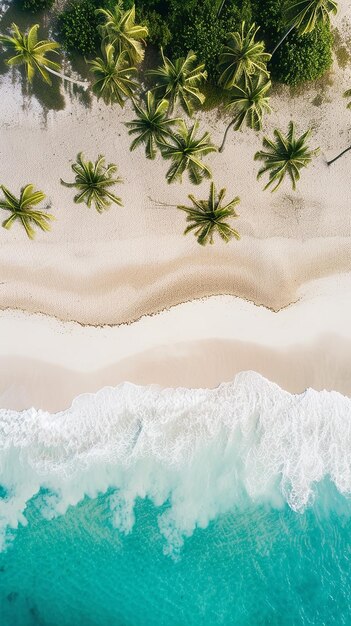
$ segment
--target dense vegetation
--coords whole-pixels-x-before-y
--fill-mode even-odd
[[[332,64],[332,50],[333,40],[329,23],[319,22],[311,33],[300,35],[296,30],[292,31],[273,56],[270,65],[270,70],[274,79],[290,85],[294,85],[321,77]],[[259,0],[251,0],[252,19],[260,26],[260,32],[265,41],[268,50],[273,50],[274,46],[286,32],[287,26],[282,9],[283,0],[267,0],[263,3]]]
[[[166,55],[172,58],[184,56],[191,50],[196,53],[198,61],[204,63],[210,83],[216,84],[219,76],[218,64],[221,52],[227,41],[229,32],[239,31],[243,20],[249,25],[253,23],[260,27],[259,36],[265,42],[266,52],[272,51],[286,31],[287,25],[286,12],[283,8],[285,0],[226,0],[219,16],[217,12],[222,2],[211,0],[136,0],[135,5],[137,22],[146,26],[148,30],[147,43],[165,50]],[[301,35],[295,28],[273,56],[269,68],[273,79],[290,85],[294,85],[319,78],[332,64],[332,46],[333,40],[329,23],[319,22],[312,32]],[[70,0],[58,21],[59,36],[64,48],[69,51],[91,56],[99,52],[101,40],[98,29],[102,17],[95,12],[97,8],[113,8],[116,3],[112,0]],[[28,8],[36,6],[50,6],[53,0],[22,0]],[[133,5],[132,0],[120,0],[124,10],[130,9]]]
[[[337,11],[335,0],[266,0],[263,8],[258,0],[162,0],[137,0],[137,6],[130,0],[70,0],[58,21],[59,31],[64,48],[96,58],[85,59],[92,75],[91,80],[81,81],[63,74],[61,64],[54,60],[60,46],[55,40],[38,40],[38,23],[23,32],[13,23],[9,34],[0,34],[0,43],[8,55],[6,62],[9,66],[24,66],[29,84],[36,74],[51,85],[50,74],[84,87],[110,105],[132,101],[136,118],[126,124],[133,139],[130,150],[144,145],[147,158],[154,159],[158,151],[164,159],[171,162],[166,177],[168,183],[181,182],[185,172],[194,186],[212,177],[211,169],[202,159],[217,150],[208,133],[200,130],[198,121],[185,122],[184,115],[191,119],[196,109],[204,105],[206,98],[206,83],[214,86],[214,91],[223,95],[232,118],[226,129],[219,151],[223,150],[229,129],[236,131],[245,126],[256,131],[262,130],[262,120],[271,110],[270,103],[271,77],[292,85],[319,77],[331,64],[332,36],[330,30],[330,19]],[[310,129],[297,137],[294,123],[290,122],[287,134],[275,129],[273,138],[263,137],[263,148],[254,158],[263,162],[257,178],[266,174],[270,177],[265,187],[274,191],[288,178],[294,190],[301,170],[307,167],[319,151],[308,144]],[[191,194],[192,207],[179,206],[187,215],[188,226],[185,232],[193,231],[200,244],[212,243],[215,231],[225,242],[240,236],[226,221],[236,216],[235,207],[238,197],[223,207],[224,189],[217,195],[212,181],[209,200],[198,200]],[[81,153],[72,168],[76,176],[74,183],[61,183],[79,190],[74,199],[102,212],[113,203],[121,205],[121,200],[108,189],[120,181],[114,164],[105,166],[104,157],[99,156],[96,162],[86,161]],[[4,199],[0,201],[0,208],[12,212],[2,225],[9,229],[16,219],[21,221],[29,237],[34,237],[32,224],[46,231],[53,216],[32,207],[46,197],[42,192],[34,192],[31,185],[22,188],[19,199],[1,184]],[[151,55],[153,70],[142,67],[147,41],[159,46],[158,67]],[[332,163],[348,151],[349,147],[327,164]],[[176,109],[183,117],[171,117]],[[351,90],[346,90],[345,97],[351,96]],[[148,88],[140,78],[148,80]]]
[[[55,1],[56,0],[21,0],[21,7],[23,10],[27,10],[34,13],[39,12],[43,10],[50,9],[53,5]]]
[[[184,55],[191,49],[196,53],[199,60],[205,63],[209,78],[216,81],[218,77],[218,60],[223,46],[226,42],[228,32],[239,30],[243,20],[248,24],[255,22],[260,28],[260,35],[265,41],[267,51],[271,51],[287,29],[282,0],[227,0],[219,18],[217,14],[220,3],[213,0],[136,0],[137,18],[148,26],[150,43],[165,47],[167,53],[176,56]],[[273,58],[270,67],[274,79],[292,85],[319,78],[332,64],[332,37],[329,24],[320,23],[313,32],[301,36],[296,32],[292,32]],[[128,6],[129,0],[124,1]]]
[[[98,31],[98,27],[101,21],[96,12],[98,8],[107,4],[98,0],[71,0],[59,17],[58,24],[59,35],[65,49],[71,52],[77,52],[86,55],[93,55],[99,47],[100,43],[100,39]]]

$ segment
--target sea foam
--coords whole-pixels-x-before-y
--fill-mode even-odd
[[[126,383],[114,388],[105,388],[96,394],[78,396],[69,409],[55,414],[32,409],[21,412],[0,409],[0,527],[3,547],[9,530],[26,523],[25,509],[28,501],[35,497],[43,514],[48,517],[64,513],[69,505],[75,505],[86,496],[91,497],[109,491],[112,521],[123,532],[131,531],[134,521],[134,506],[137,498],[149,498],[158,506],[166,504],[159,516],[159,529],[167,540],[168,550],[177,550],[186,536],[191,535],[196,527],[205,527],[220,514],[231,510],[245,499],[280,507],[288,503],[293,510],[302,511],[312,502],[317,484],[327,477],[344,496],[351,492],[351,399],[336,392],[318,392],[310,389],[299,395],[291,395],[254,372],[245,372],[214,390],[162,389],[156,386],[141,387]]]

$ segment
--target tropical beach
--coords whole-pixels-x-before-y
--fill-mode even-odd
[[[132,625],[191,624],[347,624],[351,609],[343,581],[349,566],[343,561],[350,524],[349,495],[351,491],[348,443],[351,426],[351,262],[350,177],[351,111],[351,2],[324,2],[311,14],[312,1],[303,2],[308,15],[288,25],[296,2],[271,2],[265,13],[257,3],[223,2],[208,10],[208,19],[231,25],[243,19],[228,37],[215,64],[208,49],[186,52],[192,91],[168,92],[164,72],[180,72],[175,55],[183,40],[170,40],[177,3],[93,4],[92,16],[98,10],[98,48],[95,58],[82,34],[77,50],[69,11],[86,1],[48,2],[46,12],[32,15],[5,1],[0,27],[0,185],[2,192],[0,242],[0,573],[1,619],[5,625],[90,623],[95,626],[116,623]],[[32,78],[18,62],[7,66],[12,37],[20,38],[35,23],[53,48]],[[235,47],[244,43],[258,49],[256,70],[233,62]],[[116,20],[129,20],[139,34],[130,47],[117,44]],[[278,3],[285,21],[269,34],[269,10]],[[26,196],[38,207],[37,221],[22,215]],[[97,172],[106,183],[107,196],[87,184]],[[306,70],[299,59],[284,61],[306,42]],[[62,568],[74,593],[59,585],[55,572]],[[24,560],[35,563],[20,582],[16,573]],[[148,572],[133,593],[135,569],[141,567]],[[164,126],[152,135],[151,115],[158,116]],[[76,599],[90,588],[91,602],[85,607]],[[302,76],[316,57],[316,78]],[[337,585],[335,608],[326,607],[324,596],[332,596]],[[97,593],[93,578],[100,578],[107,595]],[[103,81],[108,63],[116,85]],[[195,578],[199,582],[193,597],[185,590]],[[50,590],[39,572],[46,567]],[[182,34],[185,42],[191,33],[190,22]],[[211,578],[209,562],[220,564]],[[285,155],[295,142],[296,157]],[[323,558],[321,543],[332,546]],[[204,153],[194,151],[197,137]],[[57,38],[62,49],[53,57]],[[285,590],[278,582],[287,574]],[[289,605],[291,622],[282,608]],[[318,569],[327,572],[322,584]],[[259,21],[260,31],[248,19]],[[248,584],[239,575],[245,570]]]

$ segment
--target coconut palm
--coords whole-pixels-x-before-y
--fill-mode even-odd
[[[312,32],[316,26],[320,21],[329,22],[331,14],[336,15],[339,6],[335,0],[286,0],[283,4],[283,10],[288,28],[284,35],[275,47],[271,55],[273,55],[293,29],[297,28],[299,35],[303,35]]]
[[[74,198],[75,203],[84,203],[90,208],[93,203],[97,211],[101,213],[109,208],[113,202],[122,207],[122,202],[120,198],[111,193],[108,188],[118,183],[124,182],[120,177],[113,177],[117,170],[117,166],[113,164],[105,165],[105,158],[100,155],[95,163],[85,160],[83,154],[79,153],[77,157],[77,162],[72,165],[72,171],[76,174],[74,183],[66,183],[61,178],[61,183],[67,187],[74,187],[78,189],[78,193]]]
[[[140,63],[144,57],[144,40],[148,34],[148,29],[144,26],[135,24],[135,8],[134,4],[128,11],[123,11],[123,1],[118,1],[114,10],[102,9],[98,9],[97,13],[103,16],[105,21],[100,29],[104,37],[107,37],[110,42],[120,52],[127,51],[131,64]]]
[[[127,98],[133,98],[134,92],[138,87],[138,83],[131,78],[136,75],[137,71],[135,67],[130,67],[128,56],[126,51],[118,53],[115,49],[112,44],[108,43],[102,47],[102,57],[98,57],[94,60],[89,62],[90,68],[95,77],[95,81],[93,85],[93,90],[97,97],[103,99],[106,104],[111,104],[117,102],[122,108]]]
[[[61,68],[59,64],[51,59],[47,58],[47,54],[52,52],[57,55],[58,43],[50,40],[44,40],[38,41],[38,34],[39,24],[34,25],[25,33],[21,32],[16,24],[13,23],[11,28],[12,36],[6,35],[0,35],[0,42],[4,48],[14,52],[14,56],[10,57],[6,62],[9,66],[21,65],[25,65],[26,69],[27,79],[31,82],[37,70],[46,83],[51,84],[49,73],[59,77],[67,81],[86,87],[88,82],[78,81],[73,79],[60,73]]]
[[[217,150],[211,143],[209,133],[205,132],[201,137],[197,138],[198,123],[196,121],[189,130],[183,120],[176,131],[170,138],[170,143],[160,142],[162,154],[165,159],[171,159],[173,162],[166,175],[168,183],[176,181],[181,182],[183,173],[187,170],[191,181],[195,184],[199,184],[205,178],[211,178],[211,170],[200,160],[206,155]]]
[[[37,210],[32,208],[42,202],[46,197],[44,193],[40,191],[34,191],[34,187],[31,183],[21,189],[20,197],[16,198],[4,185],[0,185],[4,198],[0,200],[0,208],[10,212],[11,216],[5,220],[2,224],[4,228],[9,229],[17,219],[21,222],[29,238],[34,240],[35,232],[32,225],[36,226],[45,231],[50,231],[50,221],[55,219],[54,216],[41,210]]]
[[[157,101],[154,94],[148,90],[146,95],[146,99],[144,107],[134,102],[134,107],[137,119],[126,123],[130,135],[138,135],[132,142],[130,149],[133,150],[139,146],[145,144],[146,157],[149,159],[154,159],[156,155],[158,147],[161,141],[165,141],[172,133],[173,128],[175,124],[180,122],[180,118],[169,119],[167,116],[168,106],[168,100]]]
[[[241,32],[232,32],[228,34],[228,40],[219,58],[219,68],[221,72],[219,79],[219,83],[228,89],[234,86],[243,77],[254,75],[252,74],[262,73],[269,76],[267,69],[267,63],[270,59],[271,55],[265,52],[265,47],[263,41],[256,41],[256,36],[259,29],[254,24],[247,30],[245,26],[245,22],[242,21]]]
[[[313,31],[317,23],[321,21],[325,22],[330,22],[330,14],[336,15],[338,10],[338,3],[334,0],[286,0],[284,6],[288,26],[293,25],[298,31],[300,35],[304,35]]]
[[[249,128],[258,131],[262,129],[262,118],[265,112],[270,113],[271,109],[269,105],[269,96],[267,95],[271,87],[271,82],[262,74],[251,77],[249,76],[241,80],[240,84],[233,87],[229,93],[230,100],[225,108],[234,109],[235,114],[232,120],[227,127],[223,139],[219,152],[223,151],[228,132],[232,126],[235,130],[239,130],[245,122]]]
[[[351,150],[351,146],[349,146],[340,153],[335,157],[331,160],[326,163],[329,165],[330,165],[336,161],[340,158],[345,154]],[[349,98],[351,97],[351,89],[348,90],[344,92],[344,97]],[[347,104],[347,108],[351,109],[351,101]]]
[[[267,172],[269,173],[269,181],[264,189],[270,188],[273,184],[272,192],[280,186],[286,175],[290,178],[293,190],[296,190],[296,184],[300,177],[300,170],[309,165],[315,155],[319,152],[319,148],[311,150],[306,142],[311,133],[310,129],[298,138],[295,135],[295,125],[290,121],[287,135],[283,135],[277,128],[274,132],[275,139],[272,140],[264,136],[263,145],[266,150],[257,152],[254,159],[264,161],[264,165],[258,172],[258,179]]]
[[[236,197],[224,206],[222,204],[226,193],[226,189],[221,189],[218,195],[213,182],[211,184],[209,198],[206,200],[198,200],[191,194],[188,196],[194,205],[193,207],[181,206],[177,208],[186,212],[187,216],[186,220],[189,224],[184,232],[185,235],[193,230],[198,242],[202,245],[214,243],[213,237],[216,232],[227,244],[232,238],[240,239],[239,233],[228,224],[226,220],[239,217],[235,210],[235,208],[240,201],[239,197]]]
[[[340,158],[345,154],[351,150],[351,146],[349,146],[340,153],[335,157],[331,160],[326,163],[329,165],[330,165],[336,161]],[[348,89],[348,90],[344,92],[344,97],[349,98],[351,97],[351,89]],[[351,109],[351,101],[347,104],[347,108],[350,109]]]
[[[204,63],[197,64],[197,58],[194,52],[190,51],[185,58],[179,58],[173,63],[169,58],[165,57],[162,48],[161,51],[163,65],[154,70],[150,70],[148,73],[156,78],[157,83],[153,90],[169,101],[169,111],[172,112],[177,101],[189,116],[191,115],[195,104],[200,105],[204,103],[205,97],[199,88],[207,76]]]

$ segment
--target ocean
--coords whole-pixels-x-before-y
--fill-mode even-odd
[[[254,372],[245,372],[214,390],[163,389],[126,384],[77,398],[70,409],[54,415],[32,409],[21,413],[0,409],[0,622],[1,626],[72,626],[126,626],[303,625],[351,624],[351,500],[351,399],[336,392],[307,391],[293,396]]]

